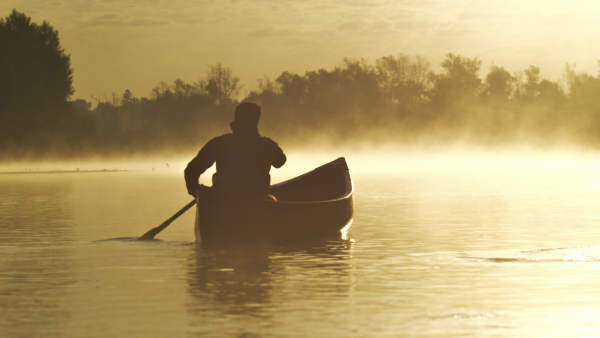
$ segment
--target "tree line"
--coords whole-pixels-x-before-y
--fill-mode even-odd
[[[600,148],[600,76],[577,72],[567,65],[561,82],[542,78],[540,68],[534,65],[513,73],[502,66],[493,66],[482,76],[481,60],[448,53],[436,70],[425,57],[401,55],[380,57],[374,61],[347,59],[335,68],[311,70],[304,73],[283,72],[274,79],[265,78],[243,99],[239,98],[241,84],[230,68],[217,64],[195,82],[176,81],[159,83],[148,97],[135,97],[130,90],[92,103],[82,99],[70,100],[73,91],[70,58],[60,46],[57,32],[48,23],[34,24],[25,14],[13,11],[7,18],[0,20],[0,41],[7,51],[0,54],[0,145],[3,159],[48,156],[121,155],[170,151],[189,153],[217,134],[226,132],[235,106],[246,99],[263,105],[262,131],[286,146],[302,145],[325,146],[393,143],[417,145],[451,144],[457,142],[489,146],[501,146],[525,143],[545,147],[568,143],[594,148]]]

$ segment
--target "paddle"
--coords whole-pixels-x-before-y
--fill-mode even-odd
[[[156,235],[167,227],[176,219],[184,213],[191,207],[196,204],[196,198],[187,204],[173,215],[158,226],[149,230],[144,234],[137,239],[140,240],[149,240],[153,239]]]

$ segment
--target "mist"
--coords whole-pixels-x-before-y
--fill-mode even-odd
[[[362,60],[347,60],[333,69],[319,69],[300,74],[284,72],[274,80],[263,79],[258,89],[242,99],[234,98],[242,85],[227,67],[217,64],[198,83],[187,83],[180,80],[156,85],[150,97],[136,97],[128,90],[109,99],[100,99],[94,104],[80,99],[67,102],[67,108],[50,112],[22,112],[33,120],[46,113],[49,122],[37,130],[30,128],[31,119],[19,127],[19,120],[5,113],[8,122],[2,125],[3,159],[74,158],[172,154],[187,154],[215,136],[227,132],[234,108],[241,101],[254,101],[263,106],[260,130],[287,147],[297,148],[307,146],[324,149],[347,148],[369,148],[392,144],[402,147],[438,147],[463,145],[492,148],[514,147],[524,145],[542,149],[566,146],[596,149],[600,140],[595,128],[600,122],[594,90],[600,85],[600,78],[565,67],[565,81],[551,81],[540,77],[540,69],[534,66],[522,71],[511,73],[502,67],[494,66],[482,77],[479,59],[448,54],[440,72],[434,72],[425,57],[385,56],[372,63]],[[23,133],[11,133],[15,128],[22,129]]]
[[[10,44],[2,64],[4,76],[0,81],[0,130],[1,162],[26,162],[128,159],[191,157],[207,141],[213,137],[228,132],[236,105],[244,101],[254,101],[262,106],[261,132],[277,141],[286,150],[298,151],[315,150],[322,152],[372,151],[376,149],[435,151],[442,149],[477,149],[494,150],[528,148],[541,150],[572,149],[595,151],[600,145],[597,90],[600,86],[600,77],[577,70],[566,64],[561,80],[544,79],[540,67],[533,65],[521,70],[510,70],[498,64],[482,70],[482,59],[449,53],[439,65],[433,65],[426,57],[402,54],[382,56],[373,60],[345,58],[336,67],[310,69],[302,73],[284,71],[274,78],[261,78],[257,88],[242,96],[242,89],[246,87],[228,66],[221,64],[213,65],[193,83],[178,79],[159,82],[147,96],[138,96],[129,90],[106,97],[94,97],[93,101],[71,99],[74,70],[70,67],[70,57],[60,45],[58,33],[49,23],[35,24],[25,14],[14,11],[7,19],[2,19],[0,33]],[[47,66],[37,68],[23,67],[41,57]],[[33,37],[17,39],[9,38],[21,29]],[[38,48],[40,52],[32,56],[31,48]],[[39,39],[48,42],[38,46]]]

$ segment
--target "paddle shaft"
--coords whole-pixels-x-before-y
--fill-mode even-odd
[[[137,239],[140,240],[151,240],[159,233],[167,227],[176,219],[184,213],[191,207],[196,204],[196,198],[187,204],[173,215],[158,226],[149,230],[144,234]]]

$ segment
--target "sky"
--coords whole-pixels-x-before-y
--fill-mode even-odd
[[[302,73],[320,68],[331,68],[343,63],[343,58],[374,60],[382,56],[404,54],[425,56],[436,66],[448,52],[481,59],[483,63],[482,75],[492,65],[504,66],[511,71],[520,71],[533,64],[541,67],[543,77],[560,81],[566,64],[574,65],[577,70],[596,75],[600,49],[600,32],[595,21],[600,12],[600,2],[580,0],[488,0],[482,1],[446,0],[308,0],[302,1],[280,0],[224,0],[216,1],[194,0],[3,0],[0,4],[0,17],[6,17],[13,8],[30,16],[34,22],[47,21],[59,31],[62,47],[71,55],[75,92],[72,98],[81,98],[91,101],[130,89],[135,96],[150,96],[152,88],[162,81],[171,82],[177,79],[192,82],[202,79],[211,65],[219,63],[231,68],[244,86],[243,93],[256,88],[258,80],[267,77],[274,79],[283,71]]]

